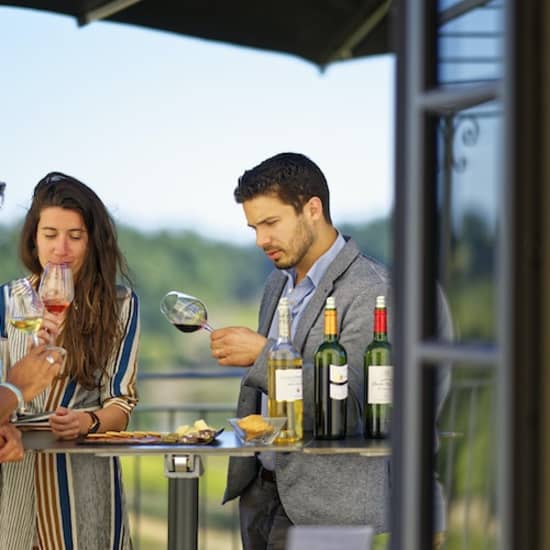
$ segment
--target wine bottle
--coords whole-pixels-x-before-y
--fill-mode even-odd
[[[270,417],[286,417],[287,421],[274,442],[276,444],[297,442],[303,439],[303,379],[302,358],[291,342],[290,335],[290,312],[288,298],[284,297],[279,300],[278,311],[278,338],[268,354],[268,413]]]
[[[366,438],[389,438],[391,420],[393,384],[392,350],[387,333],[387,310],[384,296],[377,296],[374,312],[374,324],[373,339],[366,349],[364,355],[364,386],[365,390],[364,409],[364,434]]]
[[[318,348],[314,356],[314,400],[315,410],[314,439],[342,439],[346,436],[348,384],[348,370],[346,349],[338,342],[337,327],[337,315],[334,297],[327,297],[324,313],[324,340]]]

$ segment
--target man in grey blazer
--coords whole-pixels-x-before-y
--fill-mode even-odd
[[[340,234],[331,222],[328,185],[319,167],[305,156],[294,153],[282,153],[266,160],[242,175],[234,193],[236,201],[242,204],[248,225],[255,231],[257,244],[277,266],[266,282],[259,312],[259,327],[257,333],[245,327],[229,327],[216,330],[211,334],[211,352],[220,365],[248,367],[241,383],[237,411],[239,417],[264,411],[267,391],[267,354],[276,337],[276,311],[280,296],[287,295],[292,306],[292,342],[303,358],[304,432],[313,430],[314,401],[313,396],[313,356],[323,337],[323,310],[327,296],[334,296],[337,307],[339,340],[347,351],[349,382],[348,407],[348,435],[362,434],[363,386],[363,353],[373,334],[373,312],[376,296],[390,294],[390,281],[387,269],[375,260],[362,254],[353,240]],[[389,488],[389,459],[384,457],[370,458],[352,455],[311,455],[281,452],[244,458],[230,457],[224,503],[239,496],[241,534],[245,550],[285,548],[287,529],[293,524],[370,525],[378,532],[387,531]]]

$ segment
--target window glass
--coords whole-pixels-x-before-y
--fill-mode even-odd
[[[496,440],[497,426],[495,418],[495,369],[462,365],[455,365],[452,371],[452,382],[438,422],[439,448],[436,459],[438,487],[443,490],[444,496],[443,520],[445,545],[445,550],[478,549],[491,550],[497,548],[496,533],[498,523],[495,505],[496,497],[496,465],[498,461]]]
[[[501,5],[498,1],[488,3],[465,13],[458,9],[463,2],[441,1],[439,12],[441,24],[438,30],[437,43],[437,72],[438,82],[442,85],[468,84],[501,78],[503,69],[502,60],[503,40],[503,11]]]
[[[494,343],[496,338],[496,321],[497,317],[496,284],[499,195],[498,153],[500,148],[501,122],[501,111],[496,101],[437,118],[436,147],[437,151],[438,235],[439,257],[438,278],[443,288],[449,304],[454,328],[454,341]]]

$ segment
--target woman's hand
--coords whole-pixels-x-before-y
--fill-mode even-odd
[[[21,433],[18,429],[11,424],[0,425],[0,463],[7,462],[18,461],[22,459],[24,455],[24,449],[23,449]]]
[[[50,416],[49,421],[53,434],[59,439],[65,440],[76,439],[79,435],[86,434],[91,423],[90,417],[87,413],[63,407],[58,407],[56,410],[54,415]]]
[[[37,334],[39,339],[42,344],[55,344],[57,337],[61,331],[62,326],[65,316],[64,314],[53,314],[45,311],[40,329]]]

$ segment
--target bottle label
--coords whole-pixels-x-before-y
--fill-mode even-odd
[[[392,404],[393,382],[393,366],[368,366],[368,404]]]
[[[340,384],[336,384],[330,383],[329,389],[329,393],[330,399],[337,400],[345,400],[348,396],[348,383]]]
[[[336,383],[343,383],[348,381],[348,364],[342,365],[336,365],[330,364],[329,371],[329,381]]]
[[[292,401],[301,400],[303,397],[303,392],[302,369],[277,369],[275,373],[275,401]]]

